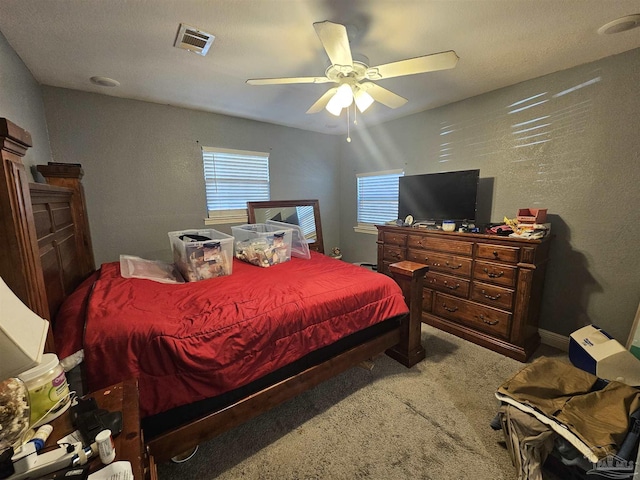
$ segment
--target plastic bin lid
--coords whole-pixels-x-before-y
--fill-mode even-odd
[[[272,220],[267,220],[265,224],[284,229],[293,229],[292,236],[291,255],[295,257],[307,259],[311,257],[308,244],[301,229],[298,225],[285,223]]]
[[[24,382],[29,382],[54,369],[58,366],[59,362],[58,358],[55,354],[51,353],[45,353],[40,364],[22,373],[17,376]]]

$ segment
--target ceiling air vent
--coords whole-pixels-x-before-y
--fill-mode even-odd
[[[204,56],[208,51],[215,38],[212,34],[205,32],[184,24],[181,24],[174,45],[175,47],[187,50],[198,54]]]

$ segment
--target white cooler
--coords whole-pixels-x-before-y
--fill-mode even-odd
[[[632,386],[640,386],[640,361],[622,345],[598,327],[591,325],[577,330],[570,335],[569,358],[573,365],[606,380],[616,380]]]

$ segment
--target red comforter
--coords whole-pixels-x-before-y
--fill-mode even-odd
[[[229,391],[259,378],[345,336],[384,320],[408,312],[400,289],[389,277],[313,252],[311,260],[296,259],[268,268],[261,268],[234,260],[233,275],[179,285],[168,285],[146,280],[121,278],[118,263],[109,263],[102,266],[87,305],[84,345],[87,372],[91,390],[101,388],[130,377],[139,378],[141,414],[146,416]]]

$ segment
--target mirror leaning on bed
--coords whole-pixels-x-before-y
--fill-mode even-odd
[[[311,199],[313,200],[288,200],[253,202],[247,202],[248,217],[249,223],[264,223],[268,220],[273,220],[300,226],[307,240],[310,249],[320,253],[324,253],[324,249],[319,207],[319,200]]]

